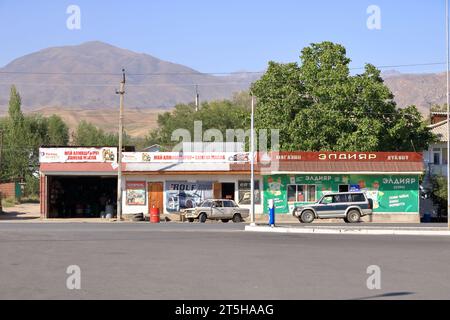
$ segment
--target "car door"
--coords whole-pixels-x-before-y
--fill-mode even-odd
[[[345,217],[346,215],[347,208],[351,205],[352,200],[349,194],[341,194],[339,195],[335,195],[335,202],[334,200],[335,206],[333,216],[336,217]]]
[[[212,218],[215,219],[223,219],[224,215],[225,217],[224,210],[223,201],[218,201],[218,200],[213,202],[212,213]]]
[[[323,197],[320,202],[315,208],[316,212],[319,217],[325,217],[331,214],[333,211],[334,206],[333,205],[333,195],[327,195]]]

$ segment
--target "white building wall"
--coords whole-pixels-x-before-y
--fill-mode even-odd
[[[143,175],[141,176],[124,176],[122,183],[122,202],[123,214],[138,214],[142,213],[146,216],[149,216],[148,197],[148,190],[146,189],[146,204],[144,206],[140,206],[132,205],[134,206],[127,205],[126,196],[126,183],[132,181],[140,182],[145,181],[146,183],[146,187],[149,182],[164,182],[164,190],[166,190],[166,181],[186,181],[190,182],[205,181],[209,181],[221,183],[235,183],[235,199],[239,199],[238,181],[244,180],[249,181],[250,179],[249,175]],[[260,182],[261,204],[259,205],[255,205],[255,214],[262,214],[264,210],[263,209],[264,198],[263,197],[263,181],[262,177],[258,176],[255,178]],[[167,200],[166,196],[166,192],[163,193],[164,209],[164,213],[168,214],[166,207]],[[240,207],[250,209],[252,205],[243,205],[239,204]]]

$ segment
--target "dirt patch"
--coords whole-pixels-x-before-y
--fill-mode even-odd
[[[28,203],[27,204],[23,204],[12,206],[14,207],[3,208],[3,212],[0,216],[0,221],[9,221],[32,220],[36,220],[40,219],[40,204]]]

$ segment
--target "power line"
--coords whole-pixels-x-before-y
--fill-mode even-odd
[[[184,75],[203,76],[208,75],[212,76],[217,75],[223,76],[227,75],[231,76],[236,75],[251,75],[264,74],[267,70],[262,71],[249,71],[227,72],[194,72],[196,71],[188,72],[164,72],[142,73],[127,73],[127,76],[155,76],[178,75]],[[20,71],[0,71],[0,74],[4,74],[6,75],[10,74],[33,75],[50,75],[87,76],[120,76],[122,73],[104,72],[42,72]],[[379,69],[394,68],[416,67],[423,66],[428,66],[445,65],[445,62],[432,62],[428,63],[418,63],[406,64],[388,65],[374,66]],[[360,70],[366,68],[365,67],[354,67],[348,69],[350,70]]]

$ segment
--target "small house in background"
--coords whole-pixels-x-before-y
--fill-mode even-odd
[[[432,123],[429,127],[434,134],[439,137],[439,141],[435,143],[430,145],[428,150],[424,151],[424,161],[427,172],[427,174],[441,176],[447,176],[448,152],[447,144],[448,142],[448,130],[447,113],[443,112],[433,112],[431,115],[431,123]],[[442,120],[438,122],[438,120]]]

